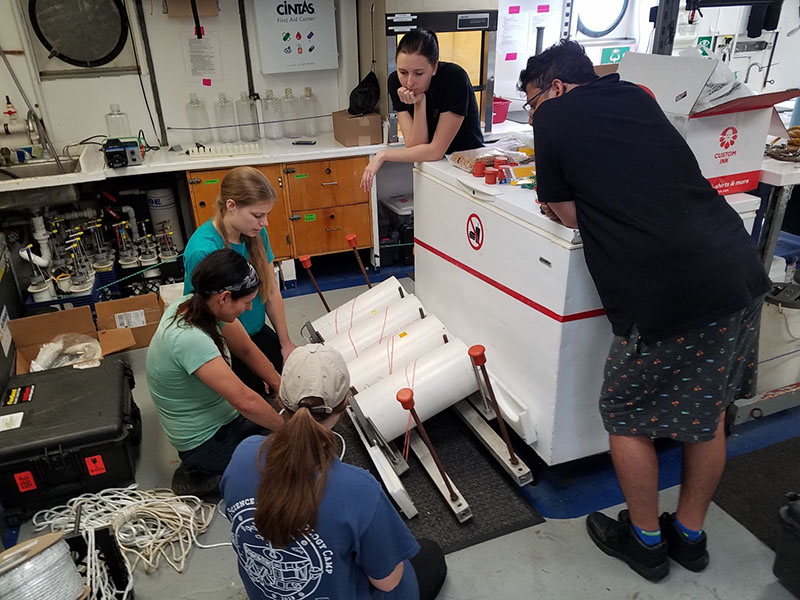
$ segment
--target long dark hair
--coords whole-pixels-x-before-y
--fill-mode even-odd
[[[269,436],[259,450],[259,459],[261,479],[256,496],[255,526],[263,538],[275,546],[284,548],[299,535],[316,527],[317,515],[325,487],[327,471],[336,457],[336,444],[334,434],[319,422],[327,418],[328,414],[313,414],[309,408],[301,407],[293,415],[279,430]],[[323,405],[322,398],[304,398],[299,404],[314,407]],[[345,409],[346,401],[333,408],[333,415]]]
[[[228,359],[224,341],[218,327],[218,320],[208,306],[207,301],[211,296],[228,287],[234,287],[245,280],[250,272],[250,266],[245,258],[230,248],[224,248],[211,253],[198,264],[191,276],[193,291],[191,297],[179,305],[173,318],[173,323],[183,322],[200,329],[210,336],[224,358]],[[258,289],[257,285],[229,291],[233,300],[249,295]]]
[[[226,199],[231,199],[239,205],[244,206],[270,201],[276,201],[277,196],[267,177],[260,171],[252,167],[237,167],[228,172],[222,179],[219,196],[217,200],[216,222],[221,234],[225,247],[230,247],[223,218],[226,212]],[[266,301],[273,286],[272,282],[275,277],[269,277],[267,270],[271,268],[267,260],[267,255],[260,234],[253,237],[242,235],[249,259],[255,268],[261,281],[259,295],[262,301]]]
[[[427,58],[432,66],[439,60],[439,47],[436,33],[432,30],[424,28],[419,28],[404,34],[397,47],[396,56],[401,53],[410,54],[419,54]]]

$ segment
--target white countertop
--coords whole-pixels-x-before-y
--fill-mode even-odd
[[[760,182],[775,186],[784,186],[800,184],[800,163],[780,161],[767,157],[762,162],[762,170],[760,178]]]
[[[182,171],[217,169],[246,165],[257,165],[274,164],[295,161],[308,161],[370,155],[388,147],[400,147],[401,144],[380,144],[346,147],[334,140],[332,132],[328,132],[316,137],[314,145],[293,145],[291,139],[263,140],[259,141],[259,153],[191,159],[184,153],[172,152],[165,148],[146,154],[142,165],[113,169],[106,166],[101,151],[95,146],[87,146],[80,155],[80,172],[57,175],[6,180],[0,178],[0,192],[15,191],[72,185],[120,177]],[[530,126],[507,121],[493,126],[493,133],[485,135],[488,143],[511,133],[522,134],[523,139],[532,132]]]

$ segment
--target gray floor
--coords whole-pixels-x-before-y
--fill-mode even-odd
[[[712,504],[706,524],[712,563],[703,574],[690,573],[675,564],[667,579],[657,585],[646,582],[620,562],[601,553],[590,542],[584,528],[584,519],[554,520],[448,555],[448,578],[439,598],[465,600],[511,598],[597,598],[643,600],[667,599],[694,600],[714,599],[792,600],[793,596],[777,582],[771,572],[774,553],[718,507]],[[137,600],[171,599],[218,600],[247,598],[238,576],[234,554],[230,548],[194,549],[182,575],[165,566],[151,575],[138,570],[133,577]],[[158,425],[147,387],[144,370],[145,349],[127,353],[136,375],[135,399],[143,411],[144,438],[137,478],[141,489],[168,486],[179,459]],[[286,300],[287,318],[291,334],[296,343],[302,343],[299,333],[300,325],[323,314],[322,305],[315,295]],[[211,528],[201,539],[201,543],[216,543],[228,540],[227,521],[217,513]],[[353,288],[325,294],[330,305],[337,306],[366,288]],[[676,505],[677,487],[661,492],[662,507],[671,508]],[[406,289],[413,292],[413,281],[402,280]],[[24,526],[21,539],[31,536],[29,526]],[[608,508],[608,514],[615,514],[619,507]]]

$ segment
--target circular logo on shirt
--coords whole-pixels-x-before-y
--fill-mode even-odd
[[[728,149],[733,146],[736,142],[738,135],[738,130],[734,127],[728,127],[722,131],[719,139],[720,143],[720,147],[724,149]]]
[[[254,523],[254,508],[249,507],[236,512],[232,519],[233,527],[231,536],[234,548],[237,553],[241,569],[246,573],[249,580],[270,600],[302,600],[313,597],[324,575],[333,573],[332,553],[319,535],[312,531],[300,536],[286,548],[276,548],[259,534]]]

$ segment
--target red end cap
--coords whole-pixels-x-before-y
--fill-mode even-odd
[[[401,405],[405,410],[410,410],[414,408],[414,404],[413,391],[408,388],[403,388],[397,392],[396,398]]]
[[[481,345],[474,345],[469,348],[468,353],[473,362],[477,366],[483,366],[486,362],[485,351],[485,347]]]
[[[348,234],[345,238],[351,248],[356,248],[357,244],[356,234],[352,233]]]
[[[307,269],[311,267],[311,259],[309,255],[303,255],[299,257],[299,259],[303,267]]]

